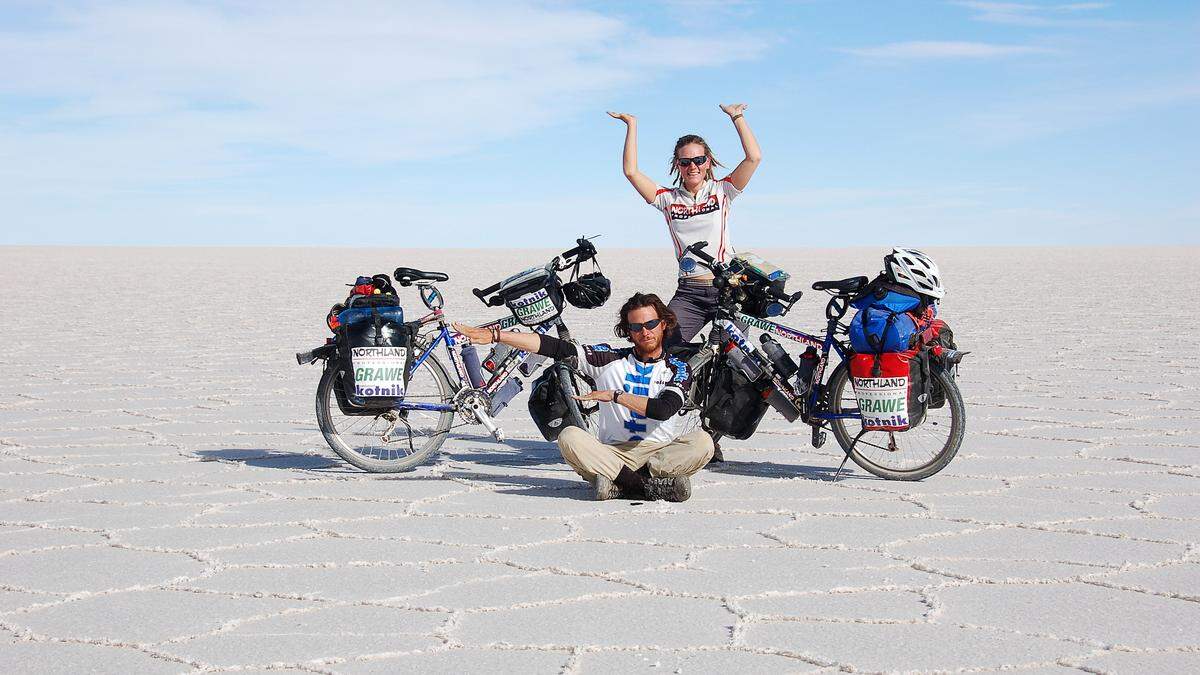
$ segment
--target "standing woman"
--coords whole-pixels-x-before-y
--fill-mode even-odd
[[[637,119],[631,114],[608,112],[610,116],[627,124],[623,156],[623,173],[646,202],[663,213],[674,245],[677,259],[681,259],[687,246],[699,241],[708,241],[707,252],[722,263],[734,253],[728,230],[728,216],[732,200],[744,190],[762,159],[762,154],[744,116],[747,105],[739,103],[719,106],[730,118],[739,136],[745,157],[729,175],[719,180],[714,178],[714,166],[720,166],[706,141],[698,135],[690,134],[678,138],[670,163],[670,173],[676,175],[675,188],[663,188],[639,170],[637,158]],[[667,345],[689,342],[703,326],[715,318],[717,306],[717,289],[712,286],[713,277],[709,269],[696,265],[689,273],[680,269],[677,290],[668,305],[678,319],[678,325],[666,339]]]

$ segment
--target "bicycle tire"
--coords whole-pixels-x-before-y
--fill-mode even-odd
[[[868,439],[885,435],[887,431],[868,431],[854,444],[861,425],[852,433],[850,426],[855,420],[836,419],[830,421],[831,429],[839,444],[859,467],[876,476],[887,479],[911,481],[924,479],[941,471],[954,457],[960,448],[966,427],[965,405],[957,385],[945,372],[938,371],[930,373],[945,393],[946,402],[944,406],[929,410],[923,424],[904,432],[897,432],[895,437],[908,445],[929,437],[929,429],[940,427],[942,418],[949,416],[949,431],[944,442],[927,460],[914,465],[897,468],[881,463],[881,459],[900,454],[908,456],[908,450],[888,451],[886,447]],[[844,361],[835,369],[828,382],[828,397],[830,412],[840,412],[844,400],[855,401],[851,387],[848,400],[845,396],[849,384],[848,369]]]
[[[372,473],[385,473],[411,470],[425,462],[439,449],[447,437],[454,419],[454,412],[407,411],[406,419],[418,412],[421,420],[428,420],[431,426],[423,428],[421,448],[408,449],[408,441],[416,441],[417,435],[410,436],[404,424],[395,425],[396,438],[387,444],[382,443],[382,425],[389,424],[379,416],[342,416],[335,399],[334,386],[340,386],[339,377],[343,372],[336,362],[330,362],[325,369],[317,389],[316,406],[318,425],[329,447],[345,461],[358,468]],[[452,399],[453,391],[443,365],[431,353],[410,377],[408,394],[430,386],[425,379],[431,379],[435,393],[417,395],[449,404]],[[355,422],[340,429],[335,419],[334,414]],[[377,444],[367,446],[368,439],[375,439]],[[423,350],[421,346],[413,345],[419,351]]]
[[[576,387],[575,383],[577,376],[570,367],[563,363],[558,363],[551,367],[560,368],[558,380],[560,391],[567,409],[567,414],[564,418],[563,426],[574,426],[590,432],[594,431],[588,424],[589,419],[595,420],[593,416],[584,413],[574,396],[579,394],[580,390]]]

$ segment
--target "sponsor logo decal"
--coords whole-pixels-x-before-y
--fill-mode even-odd
[[[704,202],[689,206],[684,204],[672,203],[668,208],[671,219],[676,220],[685,220],[697,216],[715,212],[720,209],[716,194],[709,196]]]
[[[356,396],[371,397],[403,397],[405,390],[405,368],[407,364],[408,347],[352,347],[351,352],[351,360]]]
[[[908,399],[909,378],[905,377],[893,377],[867,378],[853,377],[852,382],[865,427],[905,427],[909,426]]]

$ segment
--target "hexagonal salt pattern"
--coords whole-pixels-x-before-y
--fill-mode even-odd
[[[833,482],[841,454],[835,442],[814,450],[808,427],[768,414],[754,438],[722,443],[728,461],[697,474],[688,503],[597,502],[529,422],[519,397],[500,418],[510,440],[497,445],[474,427],[460,427],[433,461],[409,474],[372,475],[343,464],[323,442],[312,412],[318,368],[296,366],[290,355],[324,340],[323,316],[353,276],[406,264],[449,271],[447,311],[466,322],[495,318],[468,290],[548,258],[552,251],[481,252],[60,249],[0,249],[0,288],[22,329],[5,333],[0,384],[0,672],[568,672],[1195,672],[1200,659],[1200,382],[1193,327],[1176,305],[1147,301],[1135,284],[1095,284],[1092,279],[1132,275],[1119,251],[1054,249],[934,251],[952,290],[941,308],[969,355],[958,376],[970,413],[963,448],[944,472],[916,484],[880,480],[851,465]],[[602,252],[618,300],[639,289],[669,294],[674,277],[668,252]],[[768,256],[804,282],[878,269],[879,250],[773,251]],[[1195,297],[1194,250],[1144,249],[1139,286]],[[88,269],[68,310],[20,290],[43,269]],[[588,342],[610,341],[616,301],[596,311],[566,310],[574,335]],[[805,296],[786,323],[820,327],[821,298]],[[146,278],[175,279],[191,291],[148,297]]]

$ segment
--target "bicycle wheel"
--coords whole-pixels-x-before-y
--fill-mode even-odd
[[[319,426],[328,444],[343,460],[368,472],[394,472],[410,470],[424,462],[441,446],[447,436],[454,418],[454,412],[410,410],[405,411],[381,410],[377,414],[345,415],[338,405],[335,388],[342,386],[341,379],[345,374],[337,364],[329,364],[325,370],[316,393],[316,409]],[[411,376],[404,401],[448,404],[452,399],[452,390],[444,368],[431,354]]]
[[[863,428],[859,419],[837,419],[829,422],[838,442],[858,466],[879,477],[895,480],[920,480],[941,471],[953,458],[962,443],[966,421],[965,408],[960,391],[954,381],[942,371],[930,373],[945,393],[946,402],[942,407],[928,410],[924,422],[915,428],[903,432],[867,431],[855,442],[855,438]],[[849,381],[847,365],[843,362],[833,371],[828,384],[828,399],[831,413],[857,408],[858,404]],[[895,449],[889,449],[889,441],[893,440]]]

